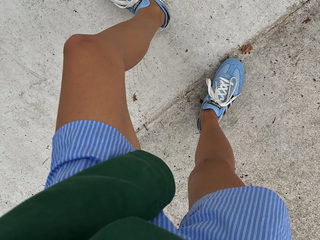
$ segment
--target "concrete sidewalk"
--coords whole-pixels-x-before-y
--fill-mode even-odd
[[[258,36],[252,40],[253,49],[250,55],[241,55],[238,50],[231,51],[229,56],[241,59],[245,65],[246,73],[244,88],[241,96],[237,99],[221,122],[222,128],[230,141],[233,148],[236,160],[236,172],[248,186],[256,185],[270,188],[279,194],[287,205],[291,220],[293,239],[319,239],[320,234],[319,219],[320,200],[319,196],[320,172],[319,162],[320,106],[320,1],[311,1],[289,17],[280,19],[273,29]],[[173,171],[175,176],[177,187],[177,195],[165,212],[178,225],[187,210],[187,178],[193,167],[194,155],[199,135],[196,128],[196,120],[201,106],[199,101],[205,97],[207,91],[204,77],[190,93],[183,96],[181,100],[165,112],[154,122],[146,126],[148,130],[144,129],[138,133],[143,148],[164,159]]]
[[[243,92],[220,124],[234,147],[237,164],[237,172],[248,185],[258,185],[271,188],[284,199],[290,212],[294,239],[317,239],[320,233],[318,222],[319,197],[318,188],[320,176],[317,155],[320,148],[317,138],[320,124],[319,118],[320,57],[320,4],[318,0],[303,1],[299,0],[270,0],[262,2],[240,0],[229,2],[219,0],[214,2],[206,0],[182,3],[177,1],[167,0],[173,19],[168,29],[160,30],[152,42],[149,52],[139,65],[127,73],[127,98],[134,125],[138,132],[143,148],[163,158],[174,172],[177,184],[177,196],[166,211],[177,225],[187,210],[187,178],[193,166],[193,159],[198,137],[196,123],[200,102],[206,93],[204,77],[211,76],[222,60],[229,56],[241,58],[246,68],[246,78]],[[0,17],[0,81],[1,85],[0,128],[2,135],[0,142],[0,215],[4,213],[27,198],[42,190],[50,167],[51,140],[54,128],[60,88],[62,65],[62,48],[66,38],[75,33],[94,33],[131,17],[129,13],[116,8],[108,1],[101,0],[90,2],[76,0],[64,1],[5,0],[1,2]],[[237,47],[252,38],[253,49],[250,55],[240,55]],[[308,18],[312,20],[307,23],[301,23]],[[132,100],[134,93],[139,100]]]

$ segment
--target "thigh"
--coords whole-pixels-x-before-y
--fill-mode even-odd
[[[57,130],[67,123],[80,120],[91,120],[105,123],[115,128],[126,137],[129,141],[136,149],[141,149],[138,141],[131,121],[126,102],[125,83],[125,69],[122,57],[113,46],[103,43],[95,36],[83,35],[75,35],[69,39],[65,45],[64,54],[64,65],[61,92],[57,122]]]

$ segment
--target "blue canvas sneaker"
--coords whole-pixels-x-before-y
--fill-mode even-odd
[[[229,58],[221,64],[217,71],[213,80],[209,79],[205,80],[208,87],[208,94],[205,98],[203,102],[201,107],[200,114],[203,109],[212,109],[216,114],[219,118],[219,122],[227,111],[230,106],[234,100],[238,97],[241,91],[243,85],[244,77],[244,67],[242,63],[237,59]],[[200,115],[199,116],[197,125],[199,132],[201,132]]]

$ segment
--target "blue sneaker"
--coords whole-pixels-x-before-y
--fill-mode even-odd
[[[238,97],[241,91],[243,85],[244,77],[244,66],[238,59],[230,58],[223,62],[217,71],[213,80],[209,79],[206,80],[206,84],[208,85],[208,94],[204,100],[201,107],[200,114],[201,114],[202,109],[210,109],[214,110],[216,114],[219,118],[218,121],[220,121],[231,105],[234,100]],[[197,125],[199,132],[201,132],[200,115],[199,116]]]
[[[138,10],[142,8],[147,7],[150,5],[150,1],[148,0],[111,0],[114,4],[120,8],[127,8],[128,10],[134,14],[137,14]],[[162,0],[154,0],[162,10],[164,12],[165,16],[165,21],[163,25],[160,27],[164,28],[168,26],[170,20],[170,16],[168,8]]]

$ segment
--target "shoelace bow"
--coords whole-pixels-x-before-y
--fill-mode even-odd
[[[229,80],[219,76],[220,82],[219,86],[217,86],[217,82],[215,82],[215,91],[213,91],[212,87],[212,83],[211,79],[206,79],[206,83],[208,87],[208,93],[211,99],[209,99],[217,103],[222,107],[225,107],[232,103],[237,97],[238,96],[233,96],[234,93],[236,89],[238,83],[238,79],[235,77],[233,77]],[[231,87],[235,85],[232,92],[230,95]],[[235,83],[235,84],[233,82],[234,79]]]

